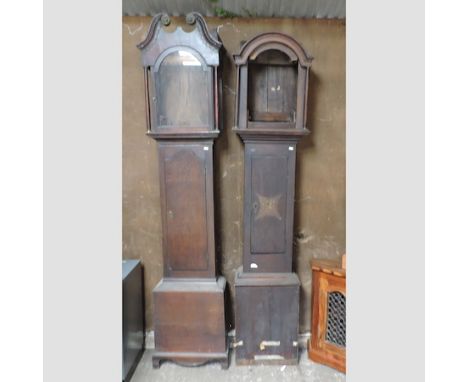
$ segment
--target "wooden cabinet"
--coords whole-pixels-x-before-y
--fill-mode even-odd
[[[234,56],[238,75],[236,122],[234,129],[244,142],[244,176],[243,267],[238,273],[235,281],[236,299],[236,364],[293,364],[298,362],[297,340],[299,321],[299,281],[292,269],[296,146],[298,140],[309,132],[306,127],[306,115],[308,72],[312,60],[297,41],[281,33],[266,33],[255,37],[243,45],[239,54]]]
[[[316,261],[311,264],[312,274],[312,304],[311,339],[309,343],[308,353],[311,360],[330,366],[342,372],[346,372],[346,273],[345,269],[334,263],[325,261]]]
[[[139,260],[123,260],[122,265],[122,382],[129,382],[142,356],[145,349],[145,331],[143,279],[143,269]]]
[[[209,32],[203,19],[198,13],[190,13],[185,20],[193,27],[182,28],[178,27],[172,32],[165,29],[170,22],[168,15],[160,14],[153,19],[146,39],[139,45],[144,71],[148,135],[157,141],[159,160],[161,210],[163,231],[164,274],[162,279],[153,291],[155,346],[153,366],[158,367],[161,360],[167,359],[188,365],[198,365],[210,361],[221,361],[224,368],[228,366],[228,350],[225,325],[224,298],[226,283],[224,278],[216,276],[215,255],[213,181],[213,141],[219,135],[218,116],[219,50],[221,46],[216,35]]]

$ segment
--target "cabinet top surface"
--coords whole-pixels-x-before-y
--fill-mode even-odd
[[[339,261],[325,260],[312,260],[311,263],[311,267],[312,271],[317,271],[329,274],[332,274],[339,277],[346,277],[346,269],[342,267],[341,263]]]
[[[124,279],[136,268],[140,265],[141,261],[139,260],[123,260],[122,263],[122,279]]]

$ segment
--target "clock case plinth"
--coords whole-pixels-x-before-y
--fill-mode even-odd
[[[194,27],[189,32],[179,27],[172,31],[163,28],[170,23],[170,19],[165,13],[154,16],[146,39],[138,45],[141,53],[144,70],[146,107],[147,135],[156,140],[158,150],[164,267],[163,277],[153,291],[153,323],[155,335],[155,350],[153,354],[153,367],[158,368],[162,360],[169,360],[183,365],[194,366],[213,361],[220,362],[223,368],[228,368],[228,344],[226,332],[225,307],[226,279],[216,274],[215,255],[213,177],[213,143],[219,133],[219,52],[221,45],[216,36],[208,31],[206,23],[198,13],[192,13],[186,16],[186,22]]]
[[[214,361],[220,362],[223,369],[228,369],[228,343],[226,337],[224,309],[226,282],[225,278],[221,276],[213,280],[201,279],[173,279],[163,278],[153,290],[153,304],[154,308],[153,317],[155,333],[155,351],[152,358],[154,368],[159,368],[161,360],[170,360],[185,366],[195,366]]]
[[[243,266],[236,272],[235,287],[236,365],[270,364],[289,365],[298,364],[299,303],[300,283],[292,268],[295,174],[296,149],[298,141],[310,131],[305,127],[308,83],[308,71],[312,60],[295,40],[288,36],[278,33],[266,33],[255,37],[242,46],[240,53],[234,56],[238,77],[236,125],[233,130],[238,134],[244,143],[244,193]]]

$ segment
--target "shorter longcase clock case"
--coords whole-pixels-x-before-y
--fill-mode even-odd
[[[153,290],[153,319],[155,335],[155,351],[153,357],[153,366],[158,368],[161,360],[170,360],[186,365],[198,365],[210,361],[220,361],[225,369],[228,365],[228,350],[225,326],[224,298],[226,283],[225,279],[216,275],[215,256],[213,181],[213,142],[219,133],[219,52],[221,45],[215,34],[209,32],[203,18],[197,12],[186,16],[187,26],[168,29],[170,18],[164,14],[155,15],[145,40],[139,44],[144,70],[147,134],[156,140],[158,149],[164,268],[163,278]]]
[[[299,289],[300,283],[292,268],[296,144],[300,138],[309,133],[306,127],[306,115],[308,80],[308,71],[312,60],[296,40],[282,33],[266,33],[254,37],[242,46],[239,54],[234,56],[238,76],[236,124],[234,130],[244,142],[244,203],[243,238],[243,266],[237,273],[235,282],[236,298],[236,364],[294,364],[298,362]]]

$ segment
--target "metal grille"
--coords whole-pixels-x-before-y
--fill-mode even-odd
[[[346,297],[342,293],[338,292],[332,292],[328,294],[328,303],[326,341],[338,346],[346,347]]]

